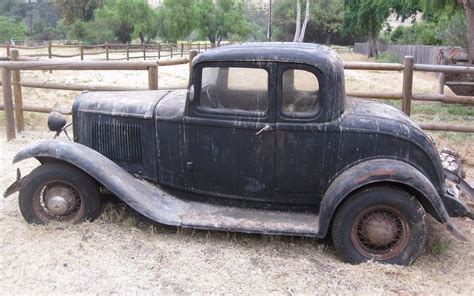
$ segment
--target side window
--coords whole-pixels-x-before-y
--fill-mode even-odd
[[[268,74],[267,70],[260,68],[230,67],[202,67],[201,86],[199,100],[199,106],[208,109],[226,112],[266,112],[268,107]]]
[[[317,112],[319,108],[319,81],[316,75],[310,71],[299,69],[289,69],[284,71],[283,76],[282,107],[283,112],[291,116],[296,116],[299,114],[303,115],[308,114],[313,114]]]

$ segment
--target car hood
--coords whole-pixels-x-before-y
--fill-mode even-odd
[[[146,91],[124,91],[102,92],[84,92],[79,95],[74,104],[73,108],[73,112],[102,114],[116,116],[127,117],[144,118],[142,119],[152,118],[155,107],[160,100],[171,92],[167,90],[148,90]]]

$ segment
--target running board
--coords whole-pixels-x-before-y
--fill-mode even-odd
[[[319,227],[319,219],[317,215],[311,214],[281,211],[275,211],[248,209],[243,208],[219,206],[200,203],[190,203],[188,210],[182,217],[181,226],[185,227],[201,229],[216,229],[226,231],[233,231],[249,233],[256,233],[276,235],[294,235],[314,237],[318,237]]]

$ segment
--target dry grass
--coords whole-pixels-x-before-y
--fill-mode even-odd
[[[460,294],[471,295],[474,288],[474,253],[471,246],[474,236],[474,224],[463,218],[455,221],[470,239],[467,243],[456,240],[439,224],[432,220],[427,252],[411,267],[387,266],[371,263],[354,266],[341,262],[330,245],[315,239],[253,235],[223,232],[213,232],[171,228],[150,222],[120,204],[108,204],[99,221],[72,226],[57,225],[39,226],[28,225],[22,218],[17,205],[17,195],[0,201],[0,293],[141,293],[145,292],[182,294],[201,293],[222,293],[245,294],[255,293],[302,294],[336,294],[437,295]],[[16,167],[10,163],[16,151],[35,140],[52,137],[45,129],[44,117],[28,114],[28,128],[15,140],[7,143],[4,137],[5,131],[0,127],[0,192],[14,180]],[[145,72],[106,73],[58,72],[52,74],[36,72],[26,73],[23,77],[45,81],[73,81],[77,83],[145,85],[147,80]],[[377,72],[368,73],[352,71],[346,74],[349,89],[400,90],[401,74],[395,73],[380,78]],[[473,137],[454,133],[432,133],[439,146],[450,146],[465,155],[468,178],[474,179]],[[26,90],[25,95],[29,103],[41,104],[50,103],[65,107],[70,106],[77,92]],[[160,72],[161,85],[176,85],[187,80],[187,65],[174,68],[163,68]],[[422,91],[428,90],[436,85],[436,79],[429,75],[417,79],[416,89]],[[29,160],[19,164],[24,174],[38,165],[35,160]],[[448,120],[472,121],[472,115],[449,115]],[[434,116],[424,108],[414,116]],[[351,54],[343,59],[363,59]]]

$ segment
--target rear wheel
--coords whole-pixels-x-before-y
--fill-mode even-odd
[[[425,211],[418,201],[406,191],[397,188],[387,187],[371,187],[360,191],[348,199],[337,212],[333,222],[332,229],[333,242],[338,253],[347,261],[351,263],[360,263],[372,259],[380,262],[403,265],[410,265],[422,252],[426,244],[427,234],[427,224]]]
[[[89,176],[80,170],[68,165],[59,163],[45,163],[33,170],[28,176],[21,187],[19,195],[19,204],[20,210],[23,216],[29,223],[44,224],[54,221],[70,223],[77,223],[87,220],[91,221],[97,218],[100,213],[100,200],[98,186]]]

